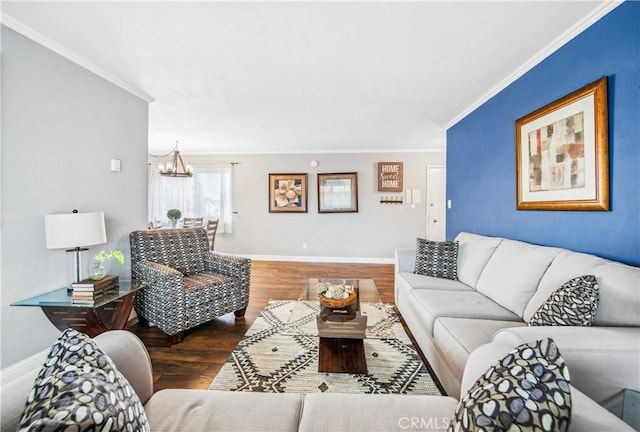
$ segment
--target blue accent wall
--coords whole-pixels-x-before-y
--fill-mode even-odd
[[[451,239],[462,231],[505,237],[545,245],[556,246],[593,254],[638,266],[640,260],[640,2],[630,1],[619,6],[488,101],[447,130],[447,199],[452,200],[452,208],[447,211],[447,238]],[[515,120],[602,77],[608,76],[610,211],[530,211],[516,210],[516,187]]]

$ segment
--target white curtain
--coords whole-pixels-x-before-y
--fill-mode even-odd
[[[208,220],[219,219],[218,232],[232,233],[232,165],[228,163],[197,164],[193,177],[185,178],[161,176],[158,172],[157,165],[149,164],[149,199],[148,206],[149,220],[156,224],[168,224],[167,210],[174,208],[179,209],[182,213],[182,217],[203,217],[205,226]]]

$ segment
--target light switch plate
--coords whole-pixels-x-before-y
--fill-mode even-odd
[[[111,159],[111,171],[114,172],[120,172],[121,170],[121,161],[118,159]]]

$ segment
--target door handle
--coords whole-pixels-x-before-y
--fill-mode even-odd
[[[437,223],[438,221],[438,219],[433,219],[433,223]]]

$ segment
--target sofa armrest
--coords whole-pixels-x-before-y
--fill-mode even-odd
[[[406,248],[401,249],[395,249],[395,273],[408,272],[413,273],[415,269],[416,253],[416,249]]]
[[[123,330],[106,332],[93,338],[96,343],[114,362],[117,368],[127,379],[143,403],[147,401],[153,393],[153,385],[151,363],[146,349],[142,342],[132,333]],[[47,348],[31,356],[0,371],[0,431],[17,430],[29,393],[32,389],[36,378],[47,358],[51,347]]]
[[[233,255],[223,254],[216,252],[210,252],[205,258],[205,270],[222,274],[240,280],[240,286],[243,291],[247,293],[249,292],[251,269],[251,260],[247,258]]]
[[[569,364],[569,371],[571,379],[571,397],[572,401],[571,420],[571,431],[585,432],[598,431],[626,431],[633,432],[633,429],[617,417],[583,393],[574,386],[574,375]],[[470,387],[474,385],[477,379],[486,372],[495,363],[515,347],[521,344],[514,339],[510,339],[509,343],[501,342],[493,342],[480,346],[471,353],[466,364],[461,386],[461,397],[467,394]],[[561,348],[561,353],[566,362],[568,362],[563,350]],[[548,336],[541,336],[533,340],[541,339]]]
[[[152,366],[149,355],[142,341],[135,335],[129,331],[121,330],[114,330],[100,334],[93,339],[99,347],[112,359],[115,364],[117,369],[124,375],[131,385],[143,404],[153,395],[153,385]]]
[[[615,327],[532,326],[498,330],[493,337],[493,341],[514,346],[548,337],[553,338],[568,365],[572,384],[613,413],[620,416],[622,407],[622,391],[626,388],[640,391],[640,327]]]
[[[46,360],[50,347],[31,356],[0,371],[0,431],[14,431],[18,429],[19,423],[28,397],[34,385],[35,380],[42,366]]]

